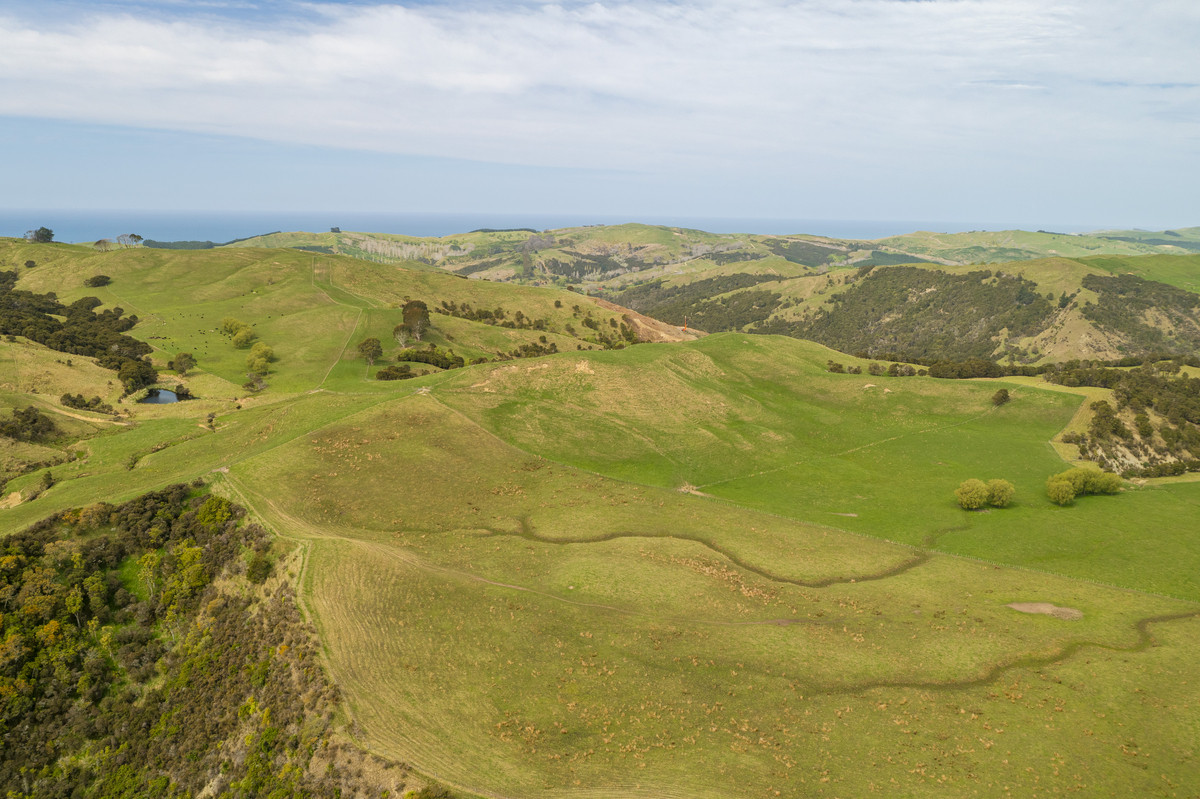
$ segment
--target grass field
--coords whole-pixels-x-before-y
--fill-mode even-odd
[[[1113,754],[1133,739],[1101,714],[1086,679],[1063,680],[1058,671],[1086,659],[1089,676],[1120,696],[1136,695],[1121,676],[1159,628],[1195,636],[1195,621],[1145,621],[1152,617],[1197,613],[1196,605],[1039,573],[937,555],[665,488],[620,481],[544,460],[499,440],[441,402],[445,383],[426,394],[388,402],[233,467],[230,486],[281,533],[307,543],[307,591],[335,672],[371,747],[417,763],[450,784],[503,796],[717,796],[807,792],[812,795],[919,794],[944,781],[986,796],[1006,784],[1015,791],[1063,790],[1078,784],[1141,791],[1166,778],[1185,785],[1190,767],[1163,756],[1153,777]],[[1157,699],[1140,710],[1121,702],[1122,725],[1150,724],[1160,709],[1185,724],[1195,696],[1171,692],[1185,654],[1139,687]],[[1017,614],[1007,603],[1043,600],[1083,611],[1082,622]],[[1169,733],[1158,751],[1191,752],[1185,739]]]
[[[1051,441],[1074,423],[1083,397],[1028,381],[942,381],[828,373],[825,360],[858,361],[804,341],[742,334],[482,365],[390,384],[371,380],[353,345],[364,336],[387,335],[405,298],[435,296],[543,316],[566,350],[578,303],[600,320],[617,317],[576,294],[482,282],[294,251],[245,248],[203,253],[96,253],[55,247],[22,277],[22,286],[75,298],[90,273],[111,274],[112,286],[93,292],[144,319],[133,332],[159,348],[157,359],[190,348],[201,362],[187,382],[203,399],[166,406],[130,406],[122,417],[62,417],[65,436],[45,450],[79,456],[52,468],[59,482],[35,500],[0,509],[0,530],[12,532],[62,508],[126,499],[169,483],[204,478],[304,551],[303,595],[363,745],[468,792],[505,797],[913,796],[1194,795],[1200,734],[1200,584],[1200,484],[1161,481],[1060,509],[1043,496],[1045,478],[1066,467]],[[116,399],[109,372],[21,340],[0,343],[0,406],[55,408],[63,390]],[[224,314],[242,318],[281,354],[268,390],[256,396],[240,388],[239,352],[212,330]],[[435,343],[464,354],[508,347],[537,335],[435,316]],[[952,491],[966,477],[1010,479],[1019,492],[1011,508],[969,514],[956,507]],[[1075,609],[1082,619],[1020,613],[1007,605],[1024,602]],[[41,482],[38,470],[11,480],[6,492],[31,490]],[[1000,384],[1014,397],[998,409],[989,400]]]

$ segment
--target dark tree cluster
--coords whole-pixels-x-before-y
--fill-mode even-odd
[[[40,294],[16,289],[17,272],[0,272],[0,334],[20,335],[60,352],[96,358],[100,366],[117,371],[127,394],[157,382],[157,373],[149,362],[142,358],[151,352],[150,345],[123,334],[137,324],[138,318],[133,315],[126,317],[122,308],[116,307],[100,312],[93,311],[103,303],[96,297],[84,297],[69,305],[63,305],[53,293]]]
[[[410,366],[406,363],[400,363],[402,364],[390,365],[376,372],[376,380],[389,381],[410,379],[416,376],[412,371]]]
[[[840,250],[807,241],[774,238],[766,241],[766,246],[773,253],[792,263],[806,266],[815,267],[829,263],[833,256],[842,254]]]
[[[638,259],[629,254],[620,259],[606,254],[588,254],[564,249],[563,252],[572,260],[562,260],[551,257],[538,262],[537,267],[547,275],[561,277],[573,282],[588,280],[599,281],[622,274],[641,271],[654,266],[654,263]]]
[[[1030,336],[1043,329],[1055,312],[1048,300],[1037,292],[1035,284],[1020,277],[983,271],[955,275],[931,269],[901,266],[872,270],[846,291],[831,296],[829,308],[822,308],[812,319],[760,328],[759,332],[783,333],[816,341],[844,352],[864,352],[869,357],[881,357],[886,353],[903,355],[903,359],[915,362],[933,358],[961,361],[969,359],[990,360],[1002,330],[1007,330],[1010,337]]]
[[[0,436],[20,441],[35,442],[41,442],[53,438],[58,434],[59,430],[52,420],[35,407],[30,406],[24,409],[14,409],[11,417],[0,418]]]
[[[751,251],[741,250],[733,250],[735,251],[715,252],[705,255],[705,259],[710,261],[717,265],[726,265],[730,263],[738,263],[764,259],[769,256],[764,254]]]
[[[115,410],[110,404],[106,403],[98,396],[94,396],[90,399],[86,399],[82,394],[76,394],[64,393],[60,398],[60,403],[65,407],[108,414],[115,414]]]
[[[1116,333],[1131,343],[1131,348],[1140,353],[1155,351],[1190,354],[1200,350],[1200,296],[1192,292],[1166,284],[1126,274],[1108,276],[1088,275],[1083,278],[1083,287],[1098,293],[1097,303],[1082,306],[1081,313],[1099,327]],[[1151,314],[1169,324],[1149,324],[1146,319]]]

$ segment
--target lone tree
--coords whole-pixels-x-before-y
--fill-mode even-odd
[[[36,229],[27,231],[25,237],[28,241],[36,243],[48,243],[53,241],[54,231],[44,226]]]
[[[411,300],[403,306],[403,323],[409,332],[416,340],[420,341],[424,333],[430,326],[429,312],[426,304],[420,300]]]
[[[380,340],[374,337],[370,337],[360,342],[357,349],[359,353],[367,362],[368,366],[372,366],[376,359],[380,358],[383,354],[382,346]]]
[[[1011,400],[1010,394],[1008,390],[1004,388],[1000,388],[992,395],[991,400],[994,406],[999,407],[1007,403]]]
[[[169,367],[173,369],[180,375],[185,375],[191,369],[195,367],[196,361],[192,353],[188,352],[179,352],[169,364]]]
[[[111,279],[108,275],[98,274],[88,278],[84,281],[86,286],[91,287],[100,287],[108,285],[111,281]]]

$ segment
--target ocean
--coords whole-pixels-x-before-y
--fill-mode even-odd
[[[974,230],[999,230],[1023,227],[1018,224],[974,223],[909,220],[857,220],[699,217],[651,215],[626,217],[582,214],[314,212],[275,212],[104,210],[22,210],[0,209],[0,236],[21,237],[29,230],[45,226],[54,231],[56,242],[87,243],[131,233],[159,241],[211,241],[218,243],[279,231],[323,232],[335,226],[347,231],[400,234],[415,236],[445,236],[480,229],[530,228],[544,230],[585,225],[607,225],[631,222],[691,228],[716,233],[809,234],[848,239],[874,239],[922,230],[947,233]],[[1080,227],[1049,227],[1060,232],[1084,232]]]

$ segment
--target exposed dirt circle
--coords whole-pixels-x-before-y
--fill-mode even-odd
[[[1082,619],[1084,614],[1077,609],[1057,606],[1050,603],[1040,602],[1028,602],[1026,603],[1010,603],[1006,607],[1025,613],[1049,615],[1060,619],[1073,621]]]

